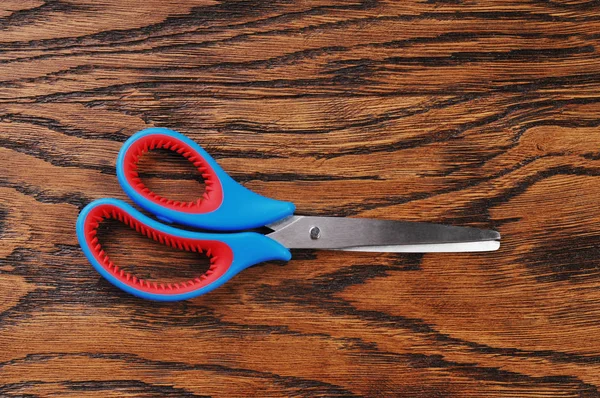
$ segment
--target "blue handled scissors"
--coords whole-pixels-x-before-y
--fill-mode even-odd
[[[419,252],[487,251],[499,249],[500,234],[496,231],[425,223],[353,218],[300,216],[294,215],[295,207],[292,203],[267,198],[251,191],[234,181],[200,146],[186,136],[166,128],[149,128],[138,132],[126,141],[119,152],[116,167],[119,182],[126,194],[137,204],[165,223],[176,223],[212,232],[188,231],[164,224],[144,215],[123,201],[110,198],[99,199],[87,205],[80,213],[76,225],[78,239],[83,252],[96,270],[113,285],[141,298],[163,301],[185,300],[204,294],[218,287],[246,268],[265,261],[291,259],[290,248],[302,248],[357,251]],[[162,283],[138,278],[115,265],[104,251],[96,234],[100,223],[105,219],[116,219],[155,241],[178,249],[207,254],[210,260],[210,267],[202,276],[179,283]],[[138,161],[143,154],[157,148],[170,149],[188,159],[198,169],[205,181],[205,191],[200,199],[190,202],[174,201],[156,194],[145,186],[138,173]],[[272,232],[266,235],[259,233],[242,231],[267,226]]]

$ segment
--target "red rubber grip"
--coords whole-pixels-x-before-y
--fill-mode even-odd
[[[214,211],[222,204],[223,192],[221,184],[215,172],[201,154],[187,144],[171,136],[160,134],[151,134],[142,137],[134,142],[128,149],[124,156],[123,171],[130,186],[147,199],[155,203],[173,210],[190,213],[206,213]],[[145,186],[139,176],[137,163],[144,153],[157,148],[163,148],[177,152],[194,164],[204,179],[205,190],[202,196],[195,201],[185,202],[170,200],[155,193]]]
[[[177,294],[190,292],[211,284],[228,270],[233,260],[233,251],[224,243],[219,241],[191,239],[169,234],[151,227],[136,219],[120,207],[108,204],[103,204],[91,210],[84,221],[84,230],[86,243],[97,261],[103,268],[111,273],[122,282],[141,291],[159,294]],[[138,278],[120,268],[112,262],[102,248],[97,236],[97,230],[101,222],[106,219],[114,219],[120,221],[144,235],[163,244],[182,250],[203,253],[210,258],[210,268],[202,275],[196,278],[177,283],[159,283]]]

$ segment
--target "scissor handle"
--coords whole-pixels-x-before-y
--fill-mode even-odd
[[[252,192],[235,181],[218,165],[216,161],[197,144],[184,135],[169,129],[155,127],[142,130],[136,133],[125,142],[119,153],[116,166],[118,179],[124,191],[133,201],[162,220],[169,223],[173,222],[204,229],[223,231],[236,231],[265,226],[292,214],[296,207],[291,203],[271,199]],[[205,193],[196,200],[191,202],[174,201],[161,196],[148,189],[139,177],[137,164],[141,156],[146,152],[157,148],[163,148],[177,152],[194,164],[204,178],[205,186]]]
[[[175,301],[189,299],[206,293],[218,287],[246,268],[261,262],[273,260],[281,260],[288,261],[291,257],[289,250],[277,242],[261,234],[252,232],[230,233],[205,233],[185,231],[162,224],[144,215],[129,205],[117,199],[105,198],[90,203],[81,212],[77,221],[77,235],[82,250],[95,269],[112,284],[125,291],[142,298],[163,301]],[[141,279],[123,270],[113,263],[102,248],[97,236],[97,230],[101,222],[106,219],[117,219],[142,234],[158,242],[178,249],[206,254],[210,259],[210,268],[202,275],[190,280],[178,283],[162,283]]]

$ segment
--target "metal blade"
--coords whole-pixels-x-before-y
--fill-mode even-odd
[[[408,253],[437,253],[441,252],[445,253],[458,252],[481,252],[498,250],[500,243],[499,241],[481,241],[479,242],[445,243],[439,244],[427,244],[384,246],[364,246],[339,249],[337,250],[348,251],[375,252]]]
[[[268,226],[275,231],[267,236],[290,248],[332,249],[337,250],[368,251],[413,252],[464,251],[488,251],[498,249],[499,245],[500,234],[496,231],[465,227],[460,227],[427,223],[354,218],[298,216],[292,216]]]

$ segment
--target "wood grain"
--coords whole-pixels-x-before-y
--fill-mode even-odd
[[[239,397],[244,396],[599,397],[600,377],[600,2],[591,0],[471,1],[322,1],[100,0],[3,0],[0,13],[0,397]],[[99,277],[86,261],[77,244],[74,227],[78,212],[91,200],[107,196],[126,199],[117,182],[114,165],[117,152],[126,137],[147,126],[164,126],[183,132],[204,146],[234,178],[261,194],[296,203],[299,214],[348,216],[440,222],[498,229],[503,235],[502,248],[496,253],[407,255],[298,251],[287,265],[269,263],[251,268],[211,294],[183,303],[151,303],[124,294]],[[110,252],[137,271],[182,278],[201,269],[203,259],[163,248],[114,224],[103,230]],[[194,172],[179,158],[156,154],[143,166],[145,181],[163,192],[194,197],[203,187]]]

